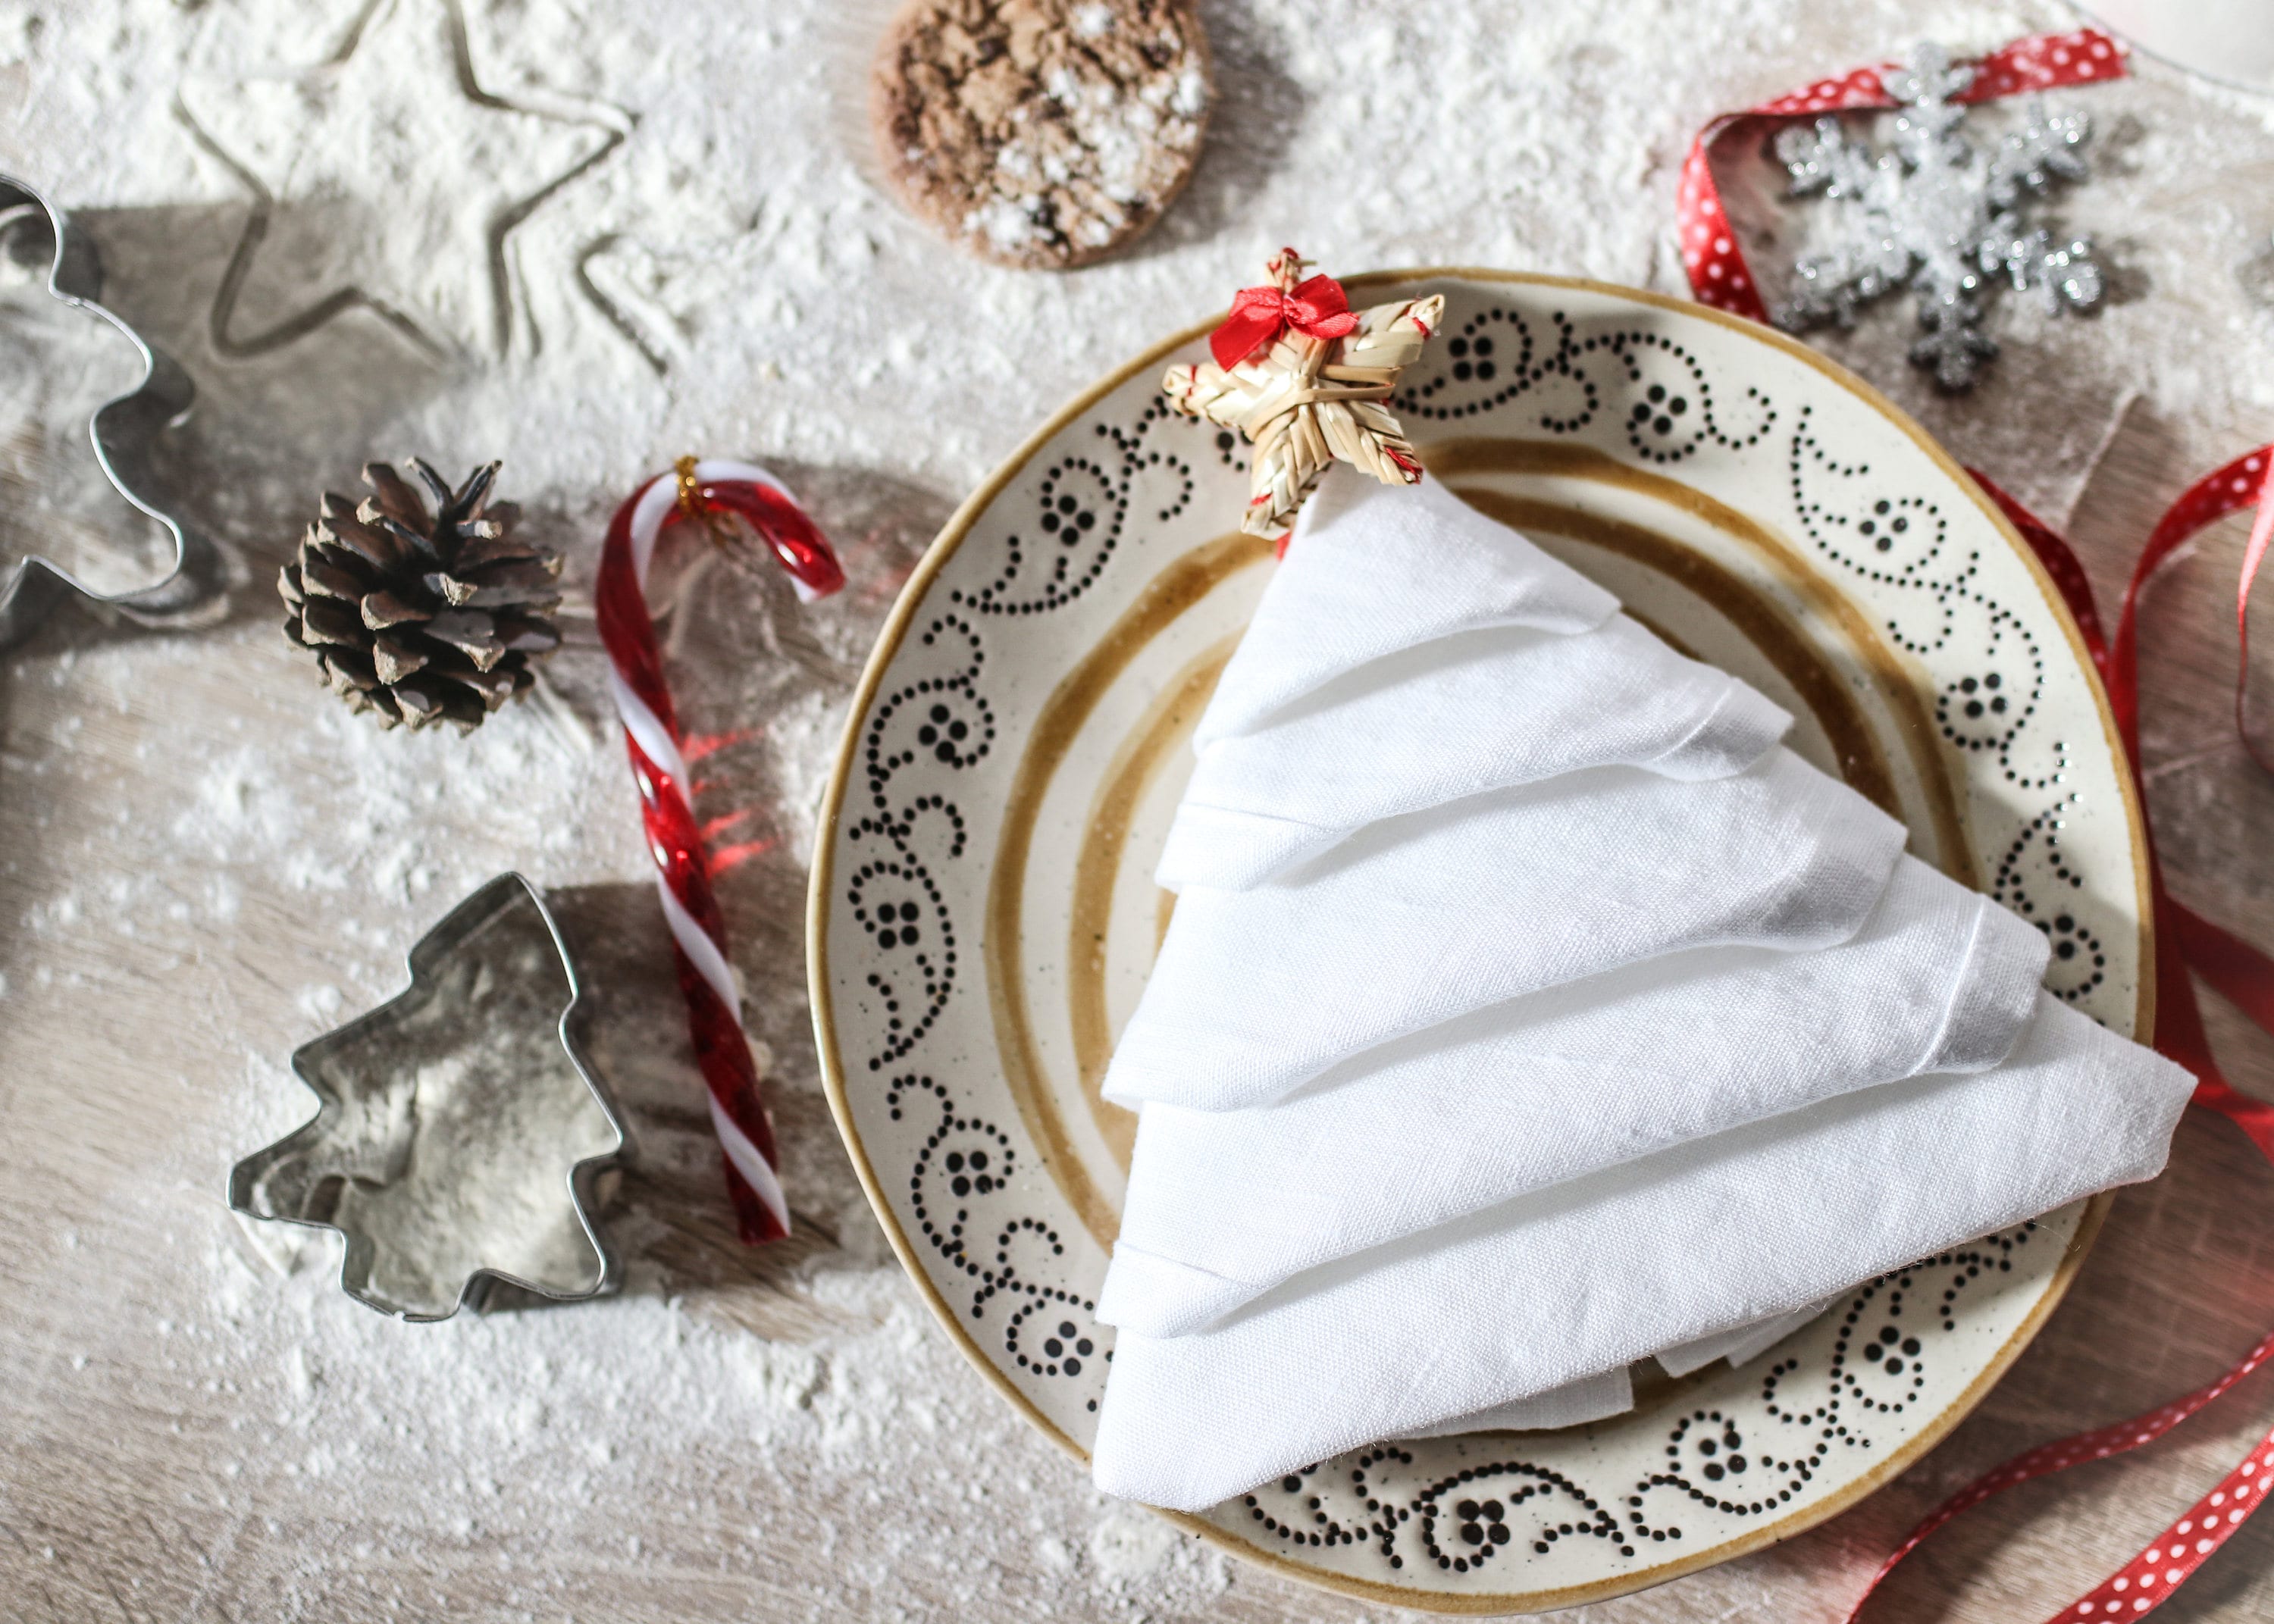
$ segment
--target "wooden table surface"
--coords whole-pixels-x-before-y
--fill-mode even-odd
[[[863,1207],[819,1094],[799,960],[807,818],[854,674],[897,585],[975,470],[1008,449],[1049,401],[1007,405],[945,464],[798,451],[785,466],[847,553],[852,590],[809,613],[776,582],[719,574],[689,601],[674,653],[699,730],[769,721],[705,765],[718,803],[751,808],[725,898],[778,1111],[800,1238],[757,1252],[731,1242],[588,620],[575,620],[545,695],[467,740],[383,738],[341,710],[277,638],[266,584],[320,482],[341,480],[373,425],[415,436],[418,412],[293,393],[290,358],[247,363],[205,319],[245,214],[230,209],[94,208],[120,304],[184,355],[233,430],[178,447],[170,464],[201,519],[234,544],[246,583],[216,625],[154,636],[67,613],[7,661],[0,688],[0,1620],[146,1620],[1077,1619],[1342,1621],[1387,1614],[1246,1568],[1096,1494],[935,1335]],[[630,1266],[617,1301],[403,1327],[340,1297],[327,1254],[239,1226],[222,1207],[227,1168],[306,1114],[284,1064],[293,1047],[395,991],[409,943],[476,883],[511,864],[549,887],[600,996],[594,1050],[629,1111],[636,1154],[609,1219]],[[2274,429],[2273,117],[2154,70],[2105,94],[2120,301],[2106,320],[2017,344],[1975,400],[1939,402],[1902,367],[1900,317],[1834,348],[2072,530],[2109,605],[2149,524],[2187,478]],[[1953,1487],[2029,1444],[2142,1410],[2210,1379],[2274,1323],[2274,1176],[2229,1126],[2190,1114],[2163,1178],[2125,1193],[2067,1302],[1978,1411],[1914,1470],[1849,1514],[1780,1548],[1585,1612],[1598,1624],[1835,1620],[1899,1534]],[[1874,1604],[1878,1620],[2009,1621],[2049,1617],[2153,1535],[2274,1420],[2274,1372],[2261,1372],[2165,1442],[2018,1490],[1936,1537]],[[2211,918],[2274,944],[2274,790],[2234,741],[2233,583],[2243,528],[2228,523],[2158,581],[2144,616],[2148,794],[2173,889]],[[1929,25],[1985,41],[2067,17],[2058,5],[1949,5],[1922,23],[1889,0],[1841,20],[1782,0],[1746,0],[1747,56],[1683,96],[1682,125]],[[2274,1617],[2274,1518],[2240,1532],[2161,1618],[2232,1621]],[[1209,15],[1231,51],[1223,140],[1254,132],[1290,83],[1254,66],[1300,18],[1228,1]],[[585,583],[614,474],[537,492],[531,517]],[[2274,1096],[2274,1045],[2208,996],[2213,1036],[2238,1085]],[[332,448],[320,472],[260,447],[306,399]],[[366,384],[390,342],[368,320],[333,364]],[[1580,267],[1667,288],[1671,265],[1653,237],[1627,262]],[[53,146],[0,112],[0,170]],[[27,11],[0,0],[0,90],[26,83],[6,53]],[[1043,393],[1062,395],[1111,358],[1074,350]],[[741,420],[681,418],[720,442],[766,436]],[[1662,210],[1678,145],[1635,183]],[[1348,246],[1400,259],[1412,244],[1379,232]],[[34,500],[19,460],[0,501]]]

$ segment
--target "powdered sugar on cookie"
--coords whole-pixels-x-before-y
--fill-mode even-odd
[[[1186,182],[1198,156],[1212,91],[1206,46],[1197,18],[1185,0],[915,0],[891,28],[878,57],[871,91],[877,139],[889,175],[907,205],[948,235],[983,256],[1020,267],[1066,267],[1100,258],[1149,227]]]

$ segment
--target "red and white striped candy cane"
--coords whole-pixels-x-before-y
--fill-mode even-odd
[[[787,1237],[791,1217],[779,1182],[775,1142],[744,1028],[706,847],[691,805],[691,781],[645,591],[650,566],[661,532],[675,522],[731,513],[745,518],[787,569],[801,599],[809,602],[839,590],[845,577],[830,545],[779,481],[762,468],[741,462],[689,459],[646,482],[617,510],[604,542],[595,590],[599,631],[611,659],[610,688],[624,728],[664,913],[674,937],[678,977],[743,1241],[753,1243]]]

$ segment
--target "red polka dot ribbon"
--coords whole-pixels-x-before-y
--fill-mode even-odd
[[[1751,320],[1766,321],[1767,312],[1725,214],[1708,158],[1713,141],[1737,123],[1759,119],[1785,120],[1845,110],[1893,108],[1900,104],[1885,88],[1882,75],[1900,70],[1901,64],[1884,64],[1858,69],[1839,78],[1822,79],[1751,109],[1718,117],[1700,132],[1687,154],[1679,183],[1678,217],[1683,259],[1694,295],[1702,302]],[[1974,63],[1974,78],[1955,100],[1969,104],[2014,94],[2122,78],[2127,72],[2123,46],[2096,30],[2085,29],[2065,34],[2027,37]]]
[[[595,590],[598,628],[611,661],[610,689],[623,726],[663,912],[674,939],[677,975],[742,1241],[754,1244],[787,1236],[791,1216],[778,1176],[779,1156],[754,1058],[742,1025],[740,994],[727,953],[723,916],[714,892],[712,856],[692,804],[695,789],[645,592],[650,566],[663,530],[678,522],[734,513],[745,519],[789,575],[801,599],[808,601],[840,589],[845,577],[828,543],[773,475],[751,464],[689,460],[644,484],[616,512],[604,541]]]
[[[2249,453],[2195,483],[2163,516],[2136,560],[2112,640],[2105,636],[2087,575],[2067,542],[1984,477],[1975,475],[2039,556],[2078,621],[2106,687],[2136,779],[2138,776],[2137,603],[2145,583],[2163,562],[2208,523],[2254,505],[2258,508],[2239,579],[2236,610],[2242,658],[2236,686],[2236,726],[2247,750],[2263,770],[2274,767],[2247,725],[2248,606],[2255,578],[2274,538],[2274,445]],[[2158,993],[2154,1046],[2196,1074],[2195,1102],[2226,1116],[2274,1162],[2274,1109],[2233,1090],[2211,1054],[2189,973],[2199,976],[2274,1034],[2274,959],[2171,898],[2150,846]],[[1883,79],[1901,65],[1888,63],[1815,82],[1747,110],[1718,117],[1694,140],[1680,177],[1677,214],[1684,267],[1695,297],[1712,306],[1758,321],[1768,314],[1723,208],[1708,157],[1713,142],[1736,124],[1752,119],[1782,120],[1898,105]],[[2230,1473],[2125,1568],[2056,1615],[2052,1624],[2141,1616],[2160,1605],[2258,1507],[2274,1470],[2273,1432]],[[2272,1334],[2214,1382],[2144,1416],[2031,1449],[1967,1486],[1931,1512],[1883,1564],[1847,1615],[1852,1621],[1888,1572],[1931,1533],[1961,1513],[2020,1482],[2148,1445],[2209,1404],[2274,1355]],[[2128,72],[2122,45],[2097,30],[2023,38],[1978,61],[1961,102],[2119,79]]]
[[[2274,444],[2250,452],[2192,485],[2159,521],[2135,563],[2112,640],[2105,636],[2086,574],[2067,542],[1983,475],[1973,474],[2035,550],[2074,613],[2105,682],[2136,781],[2139,769],[2136,613],[2142,588],[2157,568],[2206,525],[2255,505],[2256,515],[2240,575],[2236,600],[2244,657],[2236,692],[2237,726],[2255,761],[2274,771],[2245,726],[2248,611],[2253,583],[2274,535]],[[2274,1162],[2274,1108],[2242,1094],[2228,1085],[2210,1048],[2189,972],[2198,974],[2270,1034],[2274,1034],[2274,959],[2174,901],[2165,886],[2150,841],[2150,860],[2157,956],[2155,1048],[2196,1074],[2195,1102],[2228,1116]],[[2051,1624],[2139,1617],[2168,1598],[2263,1503],[2274,1474],[2274,1431],[2228,1475],[2120,1571],[2054,1616]],[[2163,1436],[2274,1357],[2271,1334],[2216,1380],[2146,1415],[2046,1444],[2014,1457],[1960,1491],[1931,1513],[1887,1559],[1847,1615],[1851,1622],[1890,1570],[1930,1535],[1958,1515],[2020,1482],[2138,1448]]]

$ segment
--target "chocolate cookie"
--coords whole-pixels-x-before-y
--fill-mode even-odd
[[[888,29],[872,74],[871,107],[876,139],[887,175],[910,208],[982,257],[1015,267],[1064,268],[1101,259],[1150,226],[1187,180],[1198,156],[1213,88],[1205,38],[1191,0],[911,0]]]

